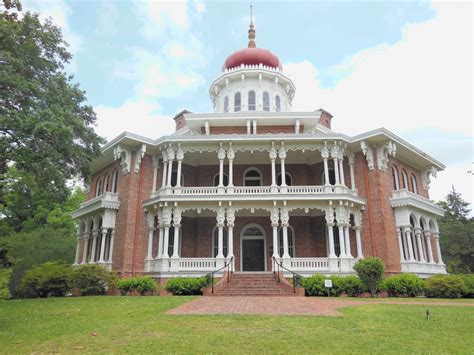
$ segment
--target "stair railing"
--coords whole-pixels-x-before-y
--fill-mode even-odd
[[[230,283],[230,274],[233,273],[233,262],[234,256],[232,256],[229,260],[225,262],[224,266],[210,273],[205,275],[206,281],[206,283],[208,286],[210,281],[211,285],[211,293],[214,293],[214,275],[218,272],[222,270],[227,268],[227,283]]]
[[[276,271],[277,275],[277,282],[279,283],[281,282],[280,277],[280,267],[285,270],[291,273],[292,274],[293,282],[293,292],[296,293],[296,287],[299,287],[298,288],[302,286],[301,283],[302,276],[287,268],[283,266],[283,264],[280,260],[280,263],[275,256],[272,256],[273,262],[273,266],[274,274]]]

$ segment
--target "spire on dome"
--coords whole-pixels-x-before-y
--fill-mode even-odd
[[[255,40],[255,30],[252,19],[252,5],[250,5],[250,23],[248,33],[249,42],[248,45],[249,48],[254,48],[256,47]]]

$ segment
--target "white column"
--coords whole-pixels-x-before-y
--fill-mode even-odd
[[[159,228],[159,232],[158,249],[156,259],[157,259],[161,258],[163,254],[164,232],[164,228],[160,226]]]
[[[107,228],[102,228],[102,232],[101,245],[100,252],[99,263],[105,263],[104,257],[105,253],[105,248],[107,233]]]
[[[416,227],[415,232],[417,243],[418,248],[419,260],[420,262],[425,263],[426,261],[424,257],[422,245],[421,236],[421,231],[418,227],[417,229]]]
[[[167,187],[171,187],[172,177],[172,171],[173,159],[169,159],[168,162],[168,169],[167,174],[168,172],[167,183]]]
[[[98,230],[94,229],[92,235],[92,248],[91,252],[90,263],[94,263],[95,261],[95,256],[97,244]]]
[[[156,183],[157,178],[157,174],[159,162],[159,157],[156,155],[154,155],[153,158],[153,166],[152,164],[153,170],[153,175],[152,188],[152,192],[156,192],[156,188],[157,182]]]
[[[114,227],[111,231],[111,236],[109,252],[109,257],[107,261],[110,265],[112,265],[113,259],[113,251],[114,245],[115,233],[115,229]]]
[[[428,251],[429,263],[431,264],[435,264],[434,258],[433,255],[431,240],[430,232],[429,231],[425,231],[425,238],[427,246]]]
[[[227,151],[227,156],[229,163],[229,167],[228,183],[228,187],[233,187],[233,161],[235,157],[235,152],[231,145]]]
[[[439,234],[438,232],[434,232],[433,234],[434,236],[436,248],[436,250],[438,258],[438,265],[444,265],[444,262],[443,264],[441,253],[439,241]]]
[[[404,230],[406,238],[408,242],[407,245],[409,257],[409,262],[413,262],[415,261],[414,256],[412,241],[411,234],[411,227],[405,227]]]
[[[328,230],[329,248],[329,257],[332,258],[337,258],[337,256],[335,253],[334,232],[333,234],[333,224],[331,223],[327,223],[326,225]]]
[[[284,223],[286,224],[282,224],[283,234],[283,258],[290,258],[288,246],[288,224]]]
[[[351,185],[351,190],[356,190],[355,184],[354,165],[354,154],[352,153],[348,153],[348,159]]]
[[[333,160],[334,167],[335,179],[335,183],[336,185],[340,184],[339,170],[338,165],[338,160],[339,159],[335,158]]]
[[[164,228],[164,236],[163,251],[162,258],[166,259],[169,258],[169,252],[168,254],[169,244],[169,225],[165,225]]]
[[[287,186],[286,181],[285,161],[287,155],[286,150],[283,146],[279,151],[279,157],[281,161],[281,177],[282,183],[281,181],[281,186]]]
[[[227,208],[227,213],[226,220],[227,218],[228,238],[228,245],[227,258],[229,259],[234,256],[233,247],[233,231],[235,219],[235,211],[232,207],[228,207],[230,208]]]
[[[253,134],[257,134],[257,120],[253,120]]]
[[[78,265],[79,263],[80,246],[80,243],[81,239],[79,235],[77,237],[76,247],[75,260],[74,265]]]
[[[357,257],[357,259],[360,259],[364,257],[363,254],[361,240],[360,226],[356,226],[354,227],[356,239]]]
[[[278,258],[280,258],[279,251],[278,231],[278,223],[272,223],[273,239],[273,257]]]
[[[406,261],[404,257],[404,253],[402,240],[400,228],[398,226],[397,229],[397,237],[399,246],[400,260],[402,263]]]
[[[87,253],[90,237],[89,239],[89,235],[85,235],[84,238],[83,251],[82,260],[81,264],[86,264],[87,262]]]
[[[325,157],[325,159],[323,159],[324,167],[325,183],[326,187],[328,185],[330,185],[329,171],[328,166],[328,161]]]
[[[216,257],[219,258],[224,258],[223,251],[223,225],[218,225],[218,253]]]
[[[148,244],[147,255],[146,259],[148,260],[152,260],[153,259],[152,254],[153,244],[153,240],[154,228],[152,227],[148,227]]]
[[[342,157],[339,161],[340,178],[341,185],[345,186],[344,172],[343,165],[343,159]]]
[[[223,187],[223,178],[224,162],[224,158],[225,160],[226,153],[221,143],[221,146],[218,152],[219,166],[219,183],[218,187]]]
[[[275,159],[271,159],[271,170],[272,178],[272,182],[271,186],[275,187],[276,185],[276,172],[275,163]]]
[[[349,232],[349,225],[346,224],[344,227],[345,244],[346,248],[346,256],[350,258],[353,258],[351,251],[350,237]]]
[[[167,165],[168,167],[167,160],[167,156],[165,152],[163,154],[163,165],[162,182],[162,188],[164,188],[166,187],[167,175]]]
[[[178,160],[177,174],[177,178],[176,187],[181,187],[181,176],[182,164],[182,160]]]
[[[415,230],[413,227],[412,232],[411,239],[414,251],[414,257],[415,261],[419,261],[418,252],[417,244],[416,241],[416,237]]]
[[[339,222],[337,222],[338,230],[339,234],[340,248],[341,252],[339,257],[342,258],[346,257],[345,237],[344,232],[343,224]]]
[[[179,246],[180,232],[181,224],[174,224],[174,236],[173,240],[174,242],[173,247],[173,251],[172,258],[179,258]]]
[[[249,120],[247,120],[247,134],[251,134],[251,121]]]

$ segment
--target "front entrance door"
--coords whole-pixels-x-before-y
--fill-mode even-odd
[[[265,260],[264,239],[243,239],[242,242],[243,253],[242,256],[242,271],[265,271]]]

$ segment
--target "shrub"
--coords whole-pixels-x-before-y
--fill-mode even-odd
[[[384,269],[384,265],[381,259],[377,257],[367,257],[356,262],[354,266],[354,270],[356,271],[358,276],[368,291],[374,296],[377,292],[383,278]]]
[[[143,276],[145,277],[138,277],[134,278],[134,287],[137,292],[139,292],[142,296],[147,292],[152,292],[156,290],[156,283],[154,279],[148,276]]]
[[[344,292],[351,297],[356,297],[365,291],[364,285],[358,277],[354,275],[338,277],[333,277],[333,286],[335,283],[338,289],[339,295]]]
[[[152,292],[156,290],[156,283],[154,279],[148,276],[142,276],[140,277],[136,277],[124,279],[120,279],[117,283],[117,287],[122,295],[126,295],[129,292],[137,291],[143,296],[147,292]]]
[[[426,289],[425,294],[427,297],[448,298],[460,298],[468,292],[462,277],[457,275],[437,275],[429,278],[426,282]]]
[[[169,280],[166,284],[165,289],[170,292],[174,295],[202,295],[202,288],[206,286],[207,282],[205,277],[195,278],[189,277],[187,278],[177,278]]]
[[[305,288],[305,293],[309,296],[323,296],[327,295],[327,290],[324,285],[324,280],[327,278],[323,275],[318,274],[305,278],[302,279],[301,282],[302,287]]]
[[[464,295],[464,297],[469,298],[474,298],[474,274],[467,274],[463,275],[458,275],[462,278],[466,288],[466,292]]]
[[[20,294],[24,297],[35,297],[64,296],[66,292],[72,288],[72,269],[70,265],[59,262],[46,262],[30,269],[27,271],[21,280],[20,285]]]
[[[8,299],[11,297],[9,289],[9,284],[11,272],[11,269],[1,269],[0,267],[0,299]]]
[[[133,278],[129,278],[127,279],[119,279],[116,286],[119,290],[122,296],[126,295],[128,292],[132,292],[134,289],[134,282]]]
[[[401,295],[412,297],[423,294],[425,287],[425,282],[421,278],[416,275],[410,274],[402,274],[398,275],[391,276],[385,279],[382,284],[382,289],[388,293],[392,297],[397,297]]]
[[[88,264],[90,265],[82,265],[75,268],[72,274],[73,285],[80,290],[82,295],[103,295],[110,289],[115,286],[117,279],[116,275],[101,265]]]

